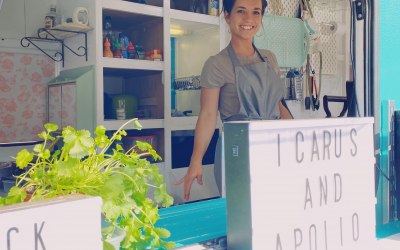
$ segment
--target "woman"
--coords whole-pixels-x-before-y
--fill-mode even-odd
[[[269,51],[264,50],[260,52],[252,43],[254,36],[260,28],[267,4],[266,0],[223,0],[224,17],[230,29],[231,35],[230,44],[218,54],[209,58],[203,68],[201,76],[201,108],[195,130],[195,136],[194,147],[189,167],[186,175],[175,184],[178,185],[184,183],[184,199],[189,200],[191,186],[195,179],[202,186],[202,159],[210,142],[216,126],[218,110],[222,121],[274,119],[292,119],[291,114],[282,103],[284,91],[284,87],[280,80],[279,71],[275,56]],[[221,167],[219,163],[220,153],[217,146],[215,169],[216,182],[221,192]]]

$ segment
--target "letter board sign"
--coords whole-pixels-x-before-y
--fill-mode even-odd
[[[9,250],[95,250],[103,249],[101,231],[101,204],[102,202],[100,197],[86,197],[82,195],[74,195],[28,203],[23,203],[15,205],[0,207],[0,249]]]
[[[233,122],[224,124],[227,213],[228,250],[242,249],[279,250],[339,249],[343,250],[370,249],[376,243],[375,230],[375,204],[374,165],[373,118],[349,118],[335,119],[238,122]]]

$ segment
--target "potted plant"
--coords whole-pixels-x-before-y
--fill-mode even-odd
[[[165,182],[156,165],[150,163],[145,157],[151,156],[156,160],[162,159],[148,143],[138,141],[135,146],[125,152],[118,142],[126,135],[124,127],[131,123],[135,129],[142,129],[137,119],[132,119],[127,122],[109,138],[106,133],[106,127],[98,126],[95,131],[95,138],[91,137],[90,132],[86,130],[76,130],[69,126],[64,128],[61,134],[55,137],[54,132],[58,131],[58,126],[54,124],[45,124],[45,131],[38,135],[44,142],[35,146],[32,153],[25,149],[19,152],[16,158],[17,167],[25,170],[22,174],[16,177],[16,185],[11,188],[7,196],[0,199],[0,205],[5,205],[23,202],[28,202],[72,194],[84,194],[92,196],[99,196],[103,199],[102,210],[102,216],[108,226],[102,229],[103,239],[110,237],[118,227],[127,233],[121,244],[122,249],[136,249],[141,250],[149,248],[171,249],[175,244],[163,240],[169,237],[169,233],[166,229],[154,227],[158,217],[158,206],[169,207],[173,202],[172,197],[167,194]],[[57,141],[62,139],[63,143],[59,150],[51,150]],[[105,239],[104,240],[104,249],[114,249]],[[153,198],[149,198],[149,189],[154,189]]]

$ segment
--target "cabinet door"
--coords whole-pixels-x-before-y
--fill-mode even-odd
[[[61,117],[61,123],[62,127],[71,126],[75,128],[77,127],[77,118],[76,91],[76,84],[67,84],[62,86],[61,101],[62,101],[61,112],[62,116]]]
[[[61,123],[62,125],[61,118],[61,85],[56,85],[52,86],[49,86],[49,95],[48,99],[49,101],[48,105],[49,105],[48,109],[49,111],[48,118],[50,123],[52,123],[57,124],[61,129]]]

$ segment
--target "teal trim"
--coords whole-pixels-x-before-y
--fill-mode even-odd
[[[396,234],[400,233],[400,222],[398,221],[394,221],[396,222],[392,222],[379,226],[376,227],[376,237],[379,239],[385,238],[390,236]]]
[[[175,66],[176,61],[175,48],[175,38],[171,37],[171,75],[171,109],[174,110],[175,108],[175,91],[174,86],[173,84],[176,77]]]
[[[387,147],[388,143],[388,112],[389,114],[388,105],[388,101],[381,101],[381,120],[380,149],[380,168],[384,174],[388,175],[389,170],[388,168],[389,164],[388,159],[388,151]],[[378,179],[377,203],[376,208],[376,225],[380,226],[384,224],[385,218],[384,214],[388,209],[388,201],[389,197],[387,195],[388,191],[386,187],[388,183],[386,179],[381,172],[379,172]],[[378,230],[376,234],[379,234]]]
[[[379,6],[380,12],[378,16],[380,23],[380,32],[379,36],[380,44],[379,52],[380,60],[380,99],[381,101],[388,100],[396,100],[396,109],[400,109],[400,84],[398,84],[398,73],[400,64],[399,60],[400,56],[400,37],[398,32],[400,29],[400,23],[397,18],[400,16],[400,0],[386,0],[384,1],[379,1]]]
[[[400,37],[397,31],[400,30],[400,22],[396,21],[396,17],[400,16],[400,0],[386,0],[384,1],[379,1],[379,13],[376,15],[379,19],[379,39],[380,43],[379,52],[379,89],[381,105],[380,136],[380,159],[379,166],[386,175],[389,170],[389,160],[387,147],[388,143],[388,100],[395,100],[395,109],[400,109],[400,84],[398,84],[398,79],[397,74],[400,64],[399,60],[400,56]],[[378,183],[376,213],[376,234],[378,238],[386,237],[400,232],[400,222],[396,221],[388,222],[388,182],[380,172],[378,179]]]
[[[159,211],[160,219],[157,221],[156,226],[168,229],[170,232],[172,236],[166,240],[177,243],[177,245],[188,245],[205,241],[224,236],[226,236],[226,199],[221,198],[197,202],[161,209]]]

